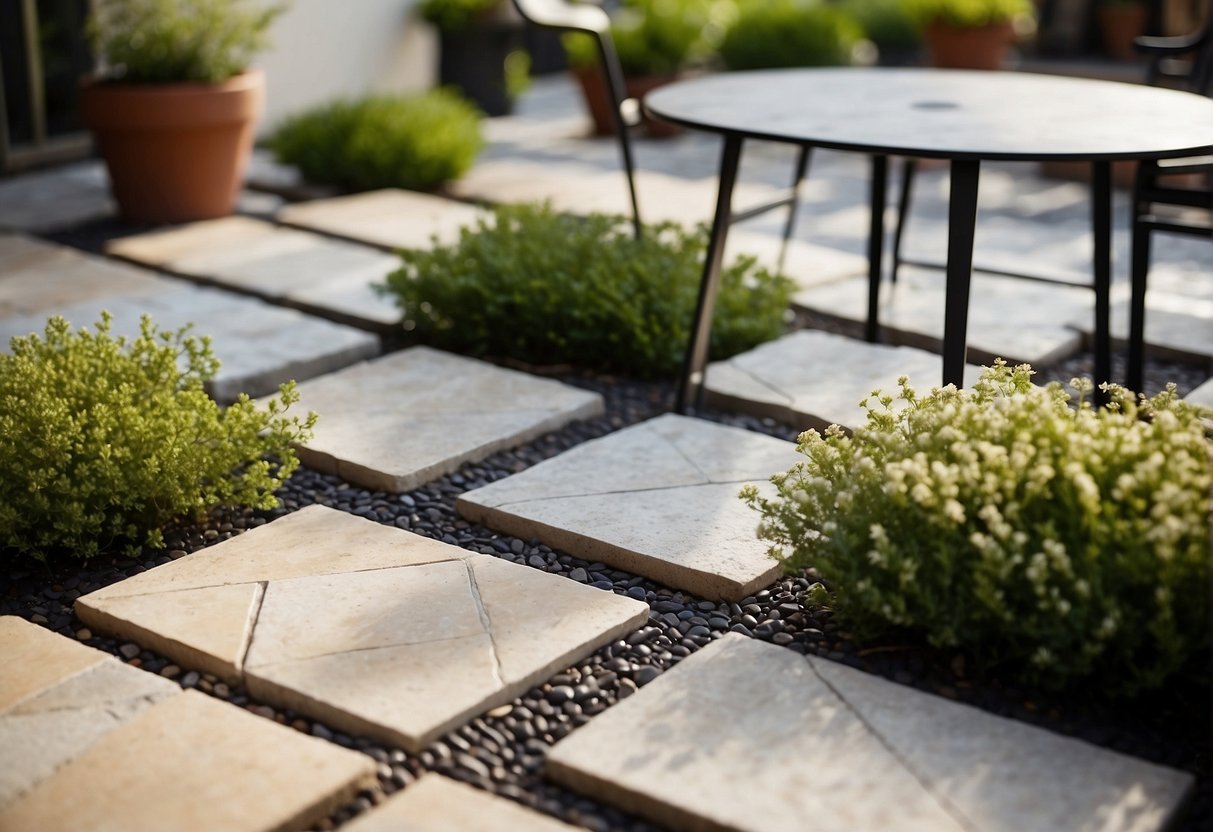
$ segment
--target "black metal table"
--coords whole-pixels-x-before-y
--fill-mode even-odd
[[[677,408],[682,413],[701,393],[725,241],[732,216],[732,194],[746,138],[864,153],[872,157],[868,337],[875,341],[878,291],[881,275],[887,160],[890,155],[949,160],[951,170],[942,383],[962,385],[967,341],[967,319],[981,161],[1083,161],[1092,164],[1092,197],[1095,378],[1097,383],[1110,380],[1111,164],[1120,160],[1177,158],[1213,151],[1213,100],[1192,94],[1130,84],[1031,74],[920,69],[798,69],[720,74],[671,84],[648,95],[643,105],[653,116],[694,129],[723,135],[718,194],[691,339],[686,355]]]

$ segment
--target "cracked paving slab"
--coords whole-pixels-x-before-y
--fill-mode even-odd
[[[759,830],[803,828],[806,817],[823,832],[863,829],[912,832],[1152,832],[1164,828],[1191,784],[1191,776],[892,683],[857,670],[729,633],[556,745],[547,759],[547,775],[561,784],[673,828]]]
[[[704,401],[714,406],[768,416],[797,427],[823,430],[833,423],[852,429],[865,423],[865,413],[859,403],[877,388],[896,395],[898,376],[907,375],[912,386],[923,392],[939,384],[943,364],[939,356],[916,349],[869,343],[826,332],[801,330],[771,341],[742,354],[708,365],[704,387]],[[979,369],[970,365],[966,367],[965,384],[975,383]]]
[[[313,438],[298,449],[305,465],[371,489],[403,493],[461,466],[535,438],[575,420],[591,418],[604,412],[601,395],[554,381],[425,347],[414,347],[301,384],[299,409],[322,413]]]
[[[312,506],[222,543],[85,596],[76,602],[76,613],[93,629],[126,638],[168,656],[183,666],[208,670],[234,683],[243,683],[252,697],[311,716],[346,731],[372,736],[417,751],[474,715],[508,701],[552,673],[644,623],[649,608],[643,603],[324,507]]]
[[[740,599],[775,580],[781,569],[754,534],[758,518],[737,496],[742,485],[753,481],[767,489],[770,475],[787,469],[798,460],[794,444],[741,429],[669,414],[583,444],[520,473],[460,496],[456,507],[464,517],[523,538],[537,538],[589,561],[600,561],[707,598]]]

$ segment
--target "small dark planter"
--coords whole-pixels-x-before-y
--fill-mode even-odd
[[[518,25],[504,24],[475,24],[460,31],[440,31],[440,84],[456,87],[489,116],[508,115],[512,110],[512,102],[507,90],[505,65],[507,56],[522,46],[522,29]]]
[[[566,55],[558,32],[533,26],[527,26],[524,33],[524,44],[531,57],[530,73],[535,76],[565,71],[568,67]]]

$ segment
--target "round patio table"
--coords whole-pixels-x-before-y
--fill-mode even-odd
[[[873,158],[871,235],[869,241],[869,338],[875,340],[888,158],[892,155],[951,161],[942,382],[962,385],[967,339],[967,318],[981,161],[1086,161],[1092,165],[1092,191],[1095,382],[1110,381],[1109,299],[1111,276],[1111,166],[1113,161],[1176,158],[1213,151],[1213,100],[1193,94],[1131,84],[1022,73],[921,69],[845,69],[757,70],[714,75],[667,85],[646,96],[644,108],[656,118],[723,136],[717,203],[677,405],[680,412],[700,396],[727,228],[734,219],[731,203],[744,140],[755,139],[865,153]]]

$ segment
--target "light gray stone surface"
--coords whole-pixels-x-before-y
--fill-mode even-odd
[[[852,429],[864,423],[865,415],[859,403],[877,388],[896,395],[898,376],[906,375],[914,388],[925,392],[941,382],[942,362],[938,356],[913,348],[872,344],[838,335],[817,331],[801,330],[764,344],[748,352],[709,365],[704,388],[705,403],[770,417],[798,427],[823,429],[833,423]],[[974,382],[979,369],[970,365],[966,370],[966,384]]]
[[[1147,354],[1161,359],[1203,363],[1213,370],[1213,298],[1175,294],[1151,289],[1146,296],[1145,339]],[[1113,306],[1111,312],[1113,345],[1126,350],[1129,326],[1129,304],[1125,301]],[[1088,336],[1092,330],[1091,322],[1077,317],[1072,323]],[[1213,272],[1204,279],[1213,285]]]
[[[1213,378],[1191,391],[1187,397],[1185,397],[1187,401],[1213,409]]]
[[[417,751],[477,713],[509,701],[536,682],[645,623],[649,609],[644,603],[315,505],[210,548],[85,596],[76,602],[77,614],[95,631],[115,634],[159,651],[185,667],[205,668],[234,683],[243,683],[254,698],[294,710],[356,734],[364,734]]]
[[[107,253],[138,263],[161,268],[190,278],[295,307],[340,322],[374,330],[392,329],[402,317],[393,299],[375,294],[371,285],[381,283],[399,264],[398,258],[381,250],[238,215],[116,239],[107,244]]]
[[[547,760],[547,774],[562,784],[674,828],[753,830],[812,828],[830,832],[846,830],[985,832],[1145,832],[1162,828],[1191,782],[1192,777],[922,693],[845,667],[729,633],[556,745]]]
[[[1070,326],[1076,318],[1093,316],[1093,297],[1090,289],[979,275],[972,279],[968,327],[969,360],[988,364],[999,356],[1011,363],[1047,364],[1071,355],[1082,347],[1081,335]],[[881,288],[880,320],[886,341],[936,351],[941,350],[944,326],[944,273],[905,267],[896,285],[886,281]],[[799,292],[792,302],[802,308],[850,321],[863,322],[867,315],[867,278],[856,278]]]
[[[428,774],[373,810],[357,817],[342,829],[351,832],[471,832],[572,832],[574,827],[504,798],[437,774]]]
[[[424,347],[413,347],[300,385],[301,407],[323,414],[313,438],[299,449],[301,458],[308,465],[373,489],[403,492],[472,461],[526,441],[575,420],[600,415],[603,406],[601,396],[554,381]]]
[[[590,561],[601,561],[707,598],[739,599],[774,581],[780,569],[754,534],[758,518],[737,496],[742,484],[759,481],[764,489],[771,474],[787,469],[798,460],[794,444],[733,427],[670,414],[585,443],[525,471],[458,497],[457,509],[466,518],[523,538],[534,538]]]
[[[290,205],[279,211],[278,220],[284,223],[389,249],[410,248],[430,249],[435,239],[444,244],[455,241],[462,227],[474,225],[487,212],[471,205],[427,194],[397,189],[387,189]]]
[[[113,213],[115,208],[108,191],[108,178],[103,164],[97,161],[88,161],[11,177],[0,181],[0,228],[27,231],[50,231],[105,217]]]

